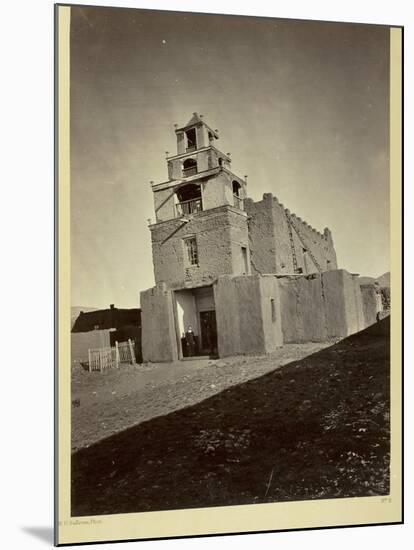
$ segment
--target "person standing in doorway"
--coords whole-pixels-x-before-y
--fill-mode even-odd
[[[188,356],[194,356],[195,354],[195,336],[193,330],[191,326],[188,326],[187,330],[185,334],[187,350],[188,352]]]

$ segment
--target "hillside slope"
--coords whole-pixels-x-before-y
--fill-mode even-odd
[[[365,330],[323,350],[291,363],[253,380],[230,388],[197,404],[135,426],[72,454],[72,516],[90,515],[312,499],[386,495],[389,491],[389,317]]]

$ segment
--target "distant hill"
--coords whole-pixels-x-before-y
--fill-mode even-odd
[[[379,283],[381,287],[389,287],[390,285],[390,272],[385,273],[376,279],[378,283]]]
[[[94,307],[78,306],[72,306],[71,309],[71,328],[73,327],[74,323],[79,315],[81,311],[86,312],[95,311],[99,308]]]
[[[373,284],[378,283],[380,287],[389,287],[390,285],[390,272],[388,272],[375,279],[375,278],[371,277],[359,277],[359,284]]]
[[[364,276],[358,278],[358,281],[360,285],[371,284],[375,284],[376,280],[375,278],[371,277]]]

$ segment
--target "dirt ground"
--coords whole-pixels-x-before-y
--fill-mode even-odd
[[[91,375],[75,373],[74,389],[81,406],[73,408],[74,426],[82,431],[76,435],[76,447],[84,447],[72,454],[72,515],[79,516],[310,499],[388,495],[389,489],[389,319],[380,322],[386,329],[382,335],[369,329],[332,345],[287,346],[268,357],[245,357],[208,365],[185,363],[169,370],[166,366],[132,367],[122,372]]]
[[[330,345],[326,343],[288,344],[267,356],[238,356],[215,361],[203,360],[182,361],[177,363],[169,363],[134,365],[123,364],[119,369],[108,370],[102,373],[85,371],[80,365],[72,371],[72,451],[80,449],[127,428],[158,416],[164,415],[187,406],[195,404],[232,386],[250,380],[280,367],[292,361],[301,359]]]

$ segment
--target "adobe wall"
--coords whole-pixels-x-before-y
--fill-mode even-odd
[[[219,206],[226,205],[234,206],[234,201],[232,185],[233,178],[241,184],[241,198],[245,197],[245,183],[239,178],[235,177],[223,170],[214,175],[203,179],[201,183],[201,189],[203,210],[215,208]],[[154,190],[154,206],[157,222],[170,220],[176,217],[176,205],[178,201],[175,195],[174,189],[170,187],[166,189]],[[174,175],[178,183],[182,180],[182,176],[181,171]],[[194,183],[199,183],[199,180]]]
[[[213,177],[205,178],[200,184],[201,188],[202,200],[204,210],[227,204],[232,205],[233,203],[230,182],[229,178],[225,172],[220,172]],[[178,201],[173,187],[154,191],[154,208],[157,222],[169,220],[177,217],[176,210],[176,205]],[[171,180],[178,180],[176,183],[184,182],[180,163],[180,167],[173,171],[169,170],[169,176]],[[193,182],[199,185],[200,181]]]
[[[183,163],[189,159],[196,161],[197,165],[197,172],[202,172],[218,166],[217,157],[212,149],[204,149],[199,151],[198,150],[184,156],[168,160],[167,164],[168,170],[168,176],[170,180],[181,180],[183,177]]]
[[[357,276],[344,271],[344,283],[345,303],[345,307],[347,319],[347,323],[349,334],[352,334],[365,328],[362,298],[360,287]]]
[[[197,149],[208,145],[209,143],[208,135],[208,131],[204,124],[199,124],[194,126],[188,127],[187,130],[193,128],[195,129],[196,133]],[[185,131],[181,130],[176,132],[177,138],[177,154],[183,154],[186,152],[186,148]]]
[[[88,349],[97,349],[105,347],[110,347],[110,336],[111,330],[107,329],[102,330],[94,330],[86,332],[81,332],[71,333],[71,363],[73,366],[82,362],[86,362],[89,360],[88,355]]]
[[[188,224],[178,218],[150,226],[151,232],[155,282],[164,282],[173,288],[178,288],[209,285],[220,275],[233,273],[235,263],[234,252],[242,246],[248,247],[247,217],[245,213],[232,207],[224,206],[219,208],[201,212],[194,216]],[[186,247],[183,238],[196,235],[199,265],[193,266],[189,265]]]
[[[259,280],[261,293],[261,304],[263,327],[266,352],[270,352],[283,345],[283,339],[280,297],[279,283],[276,277],[272,275],[261,277]]]
[[[244,201],[245,210],[251,218],[249,222],[252,265],[259,273],[294,274],[293,256],[288,223],[288,215],[291,219],[292,235],[298,268],[302,268],[303,273],[317,273],[319,265],[321,271],[337,269],[337,261],[331,233],[327,227],[323,234],[314,229],[294,214],[290,213],[271,193],[265,193],[262,201],[254,202],[251,198]],[[310,253],[304,253],[304,248],[309,249]],[[318,266],[314,262],[312,256],[316,259]]]
[[[248,224],[248,228],[250,255],[252,269],[252,273],[264,274],[267,273],[275,273],[279,271],[276,261],[276,247],[274,226],[273,211],[269,201],[263,204],[264,200],[260,203],[255,203],[252,199],[248,198],[244,200],[244,208],[249,217]]]
[[[362,297],[363,311],[365,326],[369,326],[375,323],[377,319],[377,292],[376,288],[374,284],[364,284],[360,285],[361,295]]]
[[[281,306],[283,337],[285,342],[325,341],[333,338],[344,337],[361,330],[365,327],[362,299],[357,278],[344,270],[335,270],[309,276],[280,278],[279,282],[281,301]]]
[[[289,343],[293,342],[324,341],[327,339],[327,329],[326,322],[325,307],[322,290],[322,279],[321,275],[317,275],[310,279],[305,277],[279,278],[282,326],[284,342]]]
[[[352,333],[348,329],[345,300],[344,283],[345,276],[352,277],[344,270],[335,270],[337,271],[326,272],[322,273],[322,289],[324,301],[324,307],[326,318],[327,334],[327,338],[345,337]],[[351,304],[356,303],[352,299]]]
[[[232,205],[232,192],[230,198],[230,185],[229,178],[225,172],[221,171],[215,176],[207,180],[202,183],[202,194],[203,210],[211,209],[226,204]]]
[[[152,288],[141,292],[140,296],[142,323],[142,354],[144,362],[155,362],[174,361],[178,359],[177,342],[177,337],[175,328],[173,298],[171,291],[167,290],[165,285],[160,284]]]
[[[218,351],[220,357],[248,353],[264,353],[272,351],[278,346],[282,345],[282,336],[280,322],[280,316],[277,281],[273,276],[266,279],[253,274],[252,276],[220,276],[214,285],[218,341]],[[276,315],[274,321],[272,318],[270,300],[275,300]]]
[[[312,254],[323,271],[336,270],[337,268],[337,261],[336,254],[333,243],[331,231],[326,227],[323,234],[319,232],[293,213],[290,213],[290,217],[295,230],[294,233],[297,239],[298,244],[303,250],[303,242]],[[308,273],[315,272],[315,266],[312,259],[308,257],[309,261],[309,264],[313,271],[308,270]]]
[[[154,192],[154,208],[157,221],[169,220],[176,217],[175,204],[175,192],[171,188],[159,190]]]

